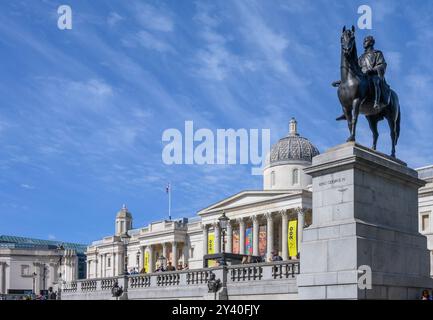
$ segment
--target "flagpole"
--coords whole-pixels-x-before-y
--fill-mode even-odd
[[[171,220],[171,183],[169,183],[169,191],[168,189],[169,193],[168,195],[169,197],[169,220]]]

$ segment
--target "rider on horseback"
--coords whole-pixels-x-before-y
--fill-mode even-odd
[[[384,78],[385,73],[387,64],[385,60],[384,56],[382,52],[374,49],[375,39],[371,36],[367,36],[364,40],[363,44],[365,51],[359,58],[358,63],[361,68],[362,72],[370,77],[374,85],[375,93],[374,104],[374,108],[378,111],[384,106],[388,104],[390,95],[389,92],[389,87]],[[340,81],[336,81],[331,84],[335,87],[339,86]],[[344,114],[337,118],[337,120],[342,120],[346,119]],[[385,101],[382,104],[381,101]]]

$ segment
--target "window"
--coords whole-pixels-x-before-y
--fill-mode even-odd
[[[190,258],[193,258],[194,256],[194,247],[191,247],[190,250]]]
[[[21,275],[24,276],[29,276],[30,274],[30,269],[29,265],[21,265]]]
[[[294,185],[299,183],[299,171],[298,169],[294,169],[292,173],[292,184]]]
[[[110,256],[107,260],[107,267],[110,268],[111,266],[111,260]]]
[[[429,214],[422,214],[421,219],[421,231],[428,231],[429,229]]]
[[[271,186],[275,186],[275,173],[273,170],[271,173]]]

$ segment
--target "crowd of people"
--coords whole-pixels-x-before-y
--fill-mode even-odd
[[[158,264],[156,269],[155,272],[177,271],[183,270],[187,270],[189,269],[188,264],[184,263],[186,264],[179,263],[176,267],[172,265],[172,264],[171,260],[166,264],[168,265]],[[129,270],[127,274],[130,275],[143,274],[147,273],[144,267],[140,270],[137,268],[133,268]]]

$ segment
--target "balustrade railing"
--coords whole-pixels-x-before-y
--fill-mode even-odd
[[[180,281],[180,274],[176,272],[171,272],[169,273],[161,273],[157,275],[157,280],[156,282],[157,286],[172,286],[179,285]]]
[[[131,290],[153,288],[188,286],[200,286],[207,285],[210,278],[211,273],[215,274],[217,278],[221,279],[226,278],[228,283],[238,283],[242,282],[246,283],[251,281],[259,283],[265,281],[292,280],[299,274],[300,269],[298,260],[284,261],[227,266],[224,270],[221,266],[212,268],[198,269],[167,272],[159,272],[147,274],[131,275],[126,278],[122,276],[109,278],[80,280],[66,283],[63,287],[63,292],[67,294],[83,293],[87,292],[98,291],[102,292],[111,290],[117,280],[119,285]],[[225,278],[224,272],[228,272]],[[124,281],[127,281],[126,287]]]
[[[273,266],[272,271],[272,275],[273,279],[282,279],[293,278],[296,276],[295,275],[299,274],[300,269],[299,268],[299,262],[283,262],[277,264]]]
[[[233,281],[240,281],[259,280],[263,278],[263,268],[262,266],[252,265],[247,265],[243,266],[237,267],[232,267],[229,269],[230,279]]]
[[[211,270],[200,270],[196,271],[192,270],[186,274],[186,283],[189,285],[201,284],[209,282],[208,281],[210,276]]]
[[[115,278],[106,278],[101,280],[101,290],[111,290],[115,283]]]
[[[151,284],[151,276],[147,275],[133,275],[128,278],[128,287],[135,289],[136,288],[140,288],[149,287]]]
[[[71,282],[69,282],[65,283],[63,288],[63,292],[76,292],[77,290],[77,282],[75,281]]]
[[[97,285],[97,281],[96,279],[94,280],[83,280],[81,283],[81,291],[87,292],[88,291],[96,291]]]

